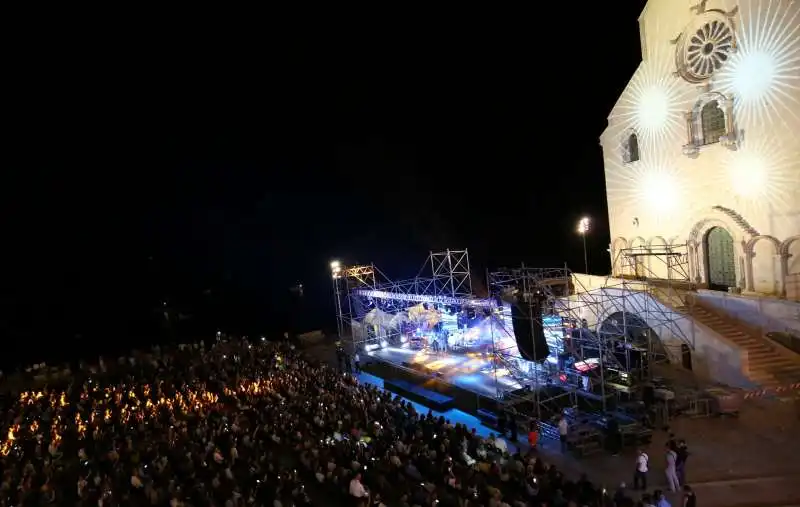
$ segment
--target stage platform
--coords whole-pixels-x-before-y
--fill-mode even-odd
[[[524,387],[504,368],[494,368],[488,355],[473,353],[463,354],[455,352],[441,353],[430,353],[408,349],[387,347],[367,353],[367,358],[387,363],[401,369],[408,369],[419,375],[426,375],[451,385],[493,400],[500,394],[520,389]]]

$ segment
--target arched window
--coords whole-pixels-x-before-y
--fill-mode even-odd
[[[640,158],[638,139],[637,135],[632,132],[628,138],[627,144],[628,162],[634,162],[639,160]]]
[[[702,108],[701,112],[702,144],[706,145],[719,142],[721,137],[726,136],[726,125],[725,114],[715,99],[705,104]]]

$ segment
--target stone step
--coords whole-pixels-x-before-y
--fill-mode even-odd
[[[704,325],[739,347],[742,351],[747,352],[748,364],[746,375],[751,381],[763,387],[774,387],[786,384],[800,379],[800,363],[777,352],[759,336],[752,335],[750,330],[738,322],[735,316],[723,316],[695,304],[690,311],[692,318]]]

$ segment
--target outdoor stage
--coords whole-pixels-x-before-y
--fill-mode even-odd
[[[492,356],[484,353],[437,353],[390,347],[367,352],[367,357],[390,363],[395,367],[413,370],[417,373],[438,378],[444,382],[489,398],[495,398],[498,393],[517,390],[523,387],[510,373],[507,369],[493,367]]]
[[[343,346],[361,357],[362,364],[369,363],[368,357],[393,369],[383,369],[381,377],[399,375],[430,379],[432,384],[442,384],[503,403],[534,397],[541,402],[581,390],[591,395],[594,388],[604,389],[599,357],[614,358],[614,353],[600,354],[604,345],[585,323],[580,306],[569,302],[572,278],[567,268],[547,269],[523,268],[487,273],[487,292],[481,297],[473,295],[467,251],[431,252],[427,265],[432,270],[430,279],[420,276],[400,282],[392,282],[373,265],[347,266],[335,261],[331,265],[339,336],[343,338]]]

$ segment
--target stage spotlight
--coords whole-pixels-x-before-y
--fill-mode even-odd
[[[330,264],[332,275],[334,279],[339,278],[340,278],[342,270],[341,262],[337,260],[333,260]]]

